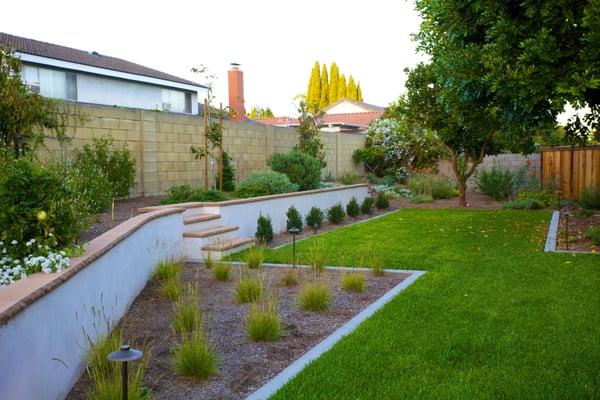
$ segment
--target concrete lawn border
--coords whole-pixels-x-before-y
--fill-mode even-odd
[[[245,400],[266,400],[284,386],[307,366],[333,347],[340,340],[352,332],[363,322],[389,302],[397,295],[412,284],[427,271],[416,270],[384,269],[386,273],[406,273],[410,274],[407,278],[391,289],[352,318],[322,341],[308,351],[303,355],[258,389],[245,398]],[[370,268],[328,266],[324,269],[335,270],[349,270],[370,271]],[[293,266],[290,264],[277,264],[263,263],[263,267],[274,268],[288,268]],[[228,262],[227,264],[238,266],[244,264],[239,262]],[[296,268],[312,268],[307,265],[296,265]]]
[[[553,211],[547,235],[544,251],[547,252],[556,252],[558,232],[560,216],[560,211]]]

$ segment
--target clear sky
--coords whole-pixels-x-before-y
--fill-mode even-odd
[[[277,1],[273,0],[185,1],[82,1],[53,0],[49,1],[10,1],[3,4],[0,31],[17,35],[117,57],[202,83],[199,77],[189,71],[194,66],[205,65],[217,78],[214,83],[216,99],[227,105],[227,70],[230,62],[239,62],[244,73],[246,106],[248,110],[254,105],[272,108],[276,115],[288,115],[294,113],[293,99],[295,95],[305,92],[311,68],[316,60],[329,64],[334,60],[346,75],[352,74],[360,82],[365,102],[384,106],[394,100],[404,91],[405,67],[415,65],[422,57],[415,54],[415,44],[409,35],[418,30],[419,20],[412,1],[400,0],[327,0]]]

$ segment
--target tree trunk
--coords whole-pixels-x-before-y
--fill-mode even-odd
[[[467,207],[467,203],[466,194],[467,186],[466,182],[460,181],[458,182],[459,198],[459,206]]]

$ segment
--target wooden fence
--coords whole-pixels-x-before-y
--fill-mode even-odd
[[[569,199],[578,199],[583,189],[590,186],[600,185],[600,146],[589,146],[585,147],[550,147],[541,149],[541,177],[544,187],[554,187],[561,191],[561,197]]]

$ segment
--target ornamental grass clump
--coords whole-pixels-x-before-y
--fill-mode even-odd
[[[155,270],[155,275],[159,280],[164,281],[173,278],[178,275],[181,271],[182,265],[181,261],[175,260],[167,260],[159,262]]]
[[[176,372],[180,375],[201,379],[205,379],[217,373],[217,358],[214,350],[210,344],[206,333],[201,323],[198,323],[191,333],[181,332],[181,342],[173,349],[173,364]]]
[[[286,229],[288,231],[293,228],[300,229],[298,230],[302,231],[303,224],[302,221],[302,217],[299,211],[292,205],[292,207],[291,205],[286,213],[287,218]]]
[[[236,286],[235,291],[235,298],[236,302],[241,304],[246,303],[250,303],[259,301],[261,297],[263,289],[261,280],[259,278],[250,276],[246,274],[242,274]]]
[[[311,268],[317,275],[320,275],[324,269],[325,263],[324,243],[323,240],[316,240],[311,246],[309,250],[309,260]]]
[[[245,321],[246,332],[249,338],[254,341],[276,341],[283,333],[283,329],[281,321],[278,314],[278,307],[277,300],[273,297],[268,297],[265,302],[261,304],[257,303],[252,304]]]
[[[389,197],[386,192],[382,192],[378,194],[376,201],[376,205],[377,209],[385,209],[389,208],[390,204],[389,201]]]
[[[183,291],[183,286],[180,273],[168,278],[163,281],[160,287],[160,291],[163,296],[170,301],[177,301],[181,295]]]
[[[331,295],[329,287],[325,283],[319,282],[313,282],[315,283],[310,283],[303,287],[298,298],[298,302],[300,309],[307,311],[314,311],[318,312],[327,310],[331,301]]]
[[[329,208],[327,212],[328,219],[331,224],[339,224],[344,221],[345,215],[346,215],[342,204],[338,203]]]
[[[312,207],[309,212],[306,216],[306,224],[315,230],[321,227],[325,216],[322,210],[316,207]]]
[[[217,262],[219,263],[216,263],[212,270],[214,278],[219,281],[228,281],[230,278],[231,266],[227,264],[221,262]]]
[[[356,198],[352,197],[348,204],[346,206],[346,212],[349,217],[356,218],[360,213],[360,207]]]
[[[372,274],[376,276],[380,276],[384,275],[384,272],[383,263],[380,257],[375,255],[374,254],[371,258],[370,266]]]
[[[264,257],[264,248],[261,246],[253,246],[247,251],[246,260],[246,264],[249,269],[257,269],[261,268]]]
[[[299,279],[297,271],[293,268],[287,268],[284,273],[282,277],[282,283],[287,287],[295,286],[298,282]]]
[[[371,215],[373,211],[374,205],[374,201],[372,197],[366,197],[363,201],[361,205],[361,213]]]
[[[363,292],[365,288],[366,282],[365,274],[361,272],[344,272],[341,278],[342,288],[347,291],[358,292],[358,293]]]
[[[192,331],[199,322],[200,318],[200,314],[198,306],[199,298],[199,288],[198,284],[194,284],[188,283],[183,294],[177,301],[174,306],[174,314],[172,324],[174,330],[188,333]]]
[[[208,251],[204,254],[204,264],[207,269],[211,269],[215,264],[214,259],[213,261],[211,253],[212,252]]]

